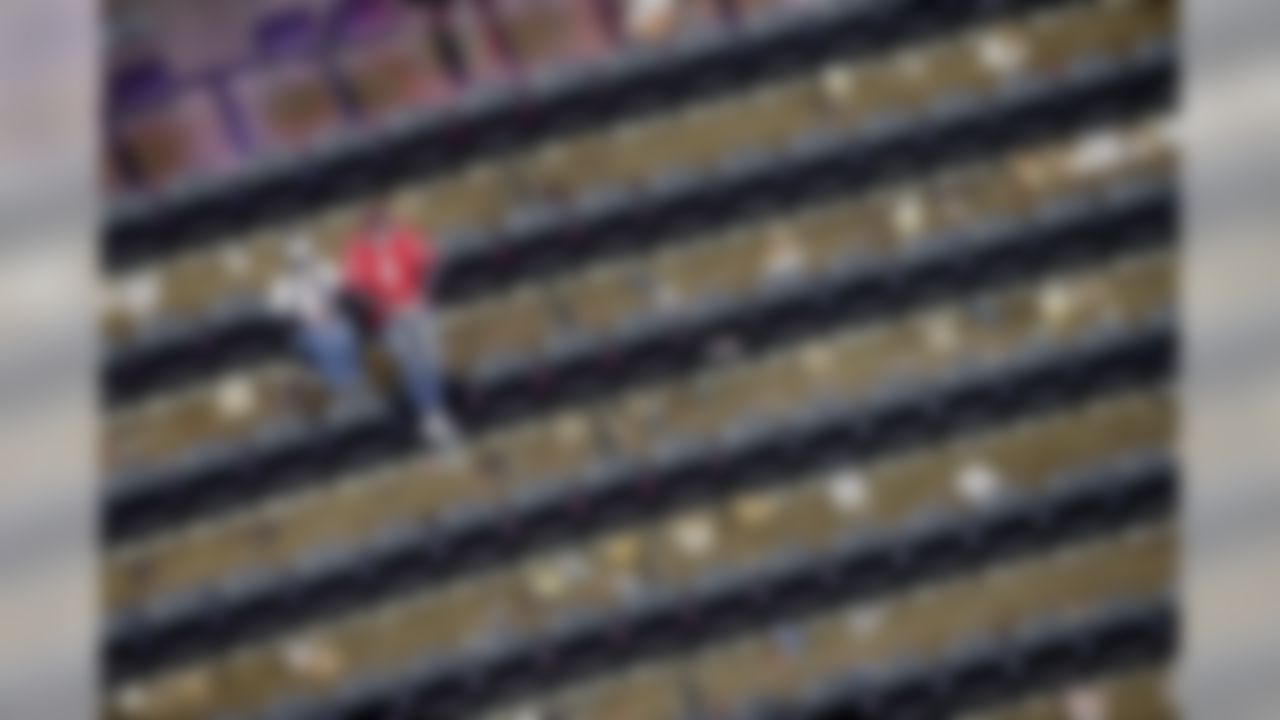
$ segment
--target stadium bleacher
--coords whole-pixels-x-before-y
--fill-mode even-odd
[[[485,3],[305,0],[252,16],[240,40],[262,57],[232,72],[259,142],[231,168],[176,160],[207,124],[217,85],[196,80],[147,100],[120,140],[156,163],[105,219],[103,330],[103,716],[116,720],[209,718],[562,720],[982,717],[1081,720],[1178,716],[1164,687],[1179,632],[1171,591],[1178,559],[1177,356],[1176,3],[1170,0],[868,0],[861,2],[758,0],[646,3],[581,0],[497,0]],[[443,266],[429,294],[440,317],[451,410],[465,432],[455,448],[422,441],[373,342],[364,351],[379,394],[362,404],[334,406],[292,352],[287,327],[264,303],[290,237],[307,233],[325,257],[337,257],[362,210],[380,201],[442,243]],[[170,67],[147,52],[126,70],[164,75]],[[1104,716],[1070,709],[1102,703]]]

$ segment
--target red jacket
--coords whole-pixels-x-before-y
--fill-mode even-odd
[[[437,261],[436,250],[427,237],[407,226],[394,225],[386,230],[391,236],[386,243],[371,235],[358,235],[346,251],[343,261],[344,282],[348,288],[369,303],[379,322],[384,321],[402,309],[426,302],[427,284]]]

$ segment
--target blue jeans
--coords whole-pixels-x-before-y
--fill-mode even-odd
[[[418,417],[427,417],[443,409],[443,388],[442,375],[438,358],[438,342],[435,318],[423,305],[400,311],[388,320],[383,331],[383,339],[396,364],[402,385],[406,388]]]
[[[349,322],[341,318],[335,318],[322,323],[305,323],[299,326],[296,337],[298,348],[314,370],[321,376],[331,393],[342,399],[350,399],[363,393],[365,389],[365,379],[362,369],[358,342],[354,331]]]

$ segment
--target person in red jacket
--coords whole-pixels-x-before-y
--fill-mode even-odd
[[[376,206],[367,211],[345,253],[343,264],[344,281],[347,288],[371,313],[417,413],[424,435],[434,443],[448,444],[456,438],[456,432],[444,403],[435,314],[430,310],[428,298],[437,261],[436,249],[427,236],[408,225],[394,221],[382,207]]]

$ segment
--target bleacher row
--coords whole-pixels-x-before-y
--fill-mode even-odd
[[[1168,47],[1155,46],[1124,62],[1134,38],[1102,36],[1096,56],[1062,79],[1052,77],[1072,58],[1054,57],[1048,46],[1042,74],[1032,71],[991,90],[991,72],[959,65],[950,58],[969,44],[937,51],[928,68],[950,73],[913,92],[883,90],[856,111],[824,114],[812,109],[818,90],[809,82],[773,89],[775,96],[761,118],[729,133],[718,128],[751,110],[741,101],[697,121],[631,140],[633,162],[651,163],[635,180],[650,176],[649,189],[617,187],[618,161],[602,161],[599,148],[559,148],[564,163],[592,169],[578,183],[582,200],[576,209],[548,203],[514,209],[505,230],[479,236],[456,235],[437,289],[443,298],[490,293],[523,277],[541,275],[606,254],[651,249],[658,243],[722,225],[746,213],[762,216],[806,200],[854,191],[880,179],[1016,144],[1151,108],[1169,93]],[[269,353],[271,330],[246,296],[223,304],[230,289],[208,280],[220,264],[216,255],[195,256],[193,270],[174,283],[171,312],[182,318],[184,304],[210,314],[208,320],[151,326],[145,336],[118,349],[109,365],[109,383],[124,398],[171,375],[179,379]],[[505,208],[491,200],[467,213],[439,205],[477,205],[470,197],[453,197],[425,209],[427,222],[449,223],[449,214],[469,223]],[[687,140],[675,146],[667,136],[679,131],[696,139],[708,163],[724,153],[723,169],[703,174],[691,171]],[[844,68],[843,72],[885,76],[859,79],[858,86],[897,85],[895,63],[878,61],[875,68]],[[491,180],[471,190],[470,196],[501,198],[500,184]],[[764,151],[760,143],[774,144],[790,137],[792,150]],[[183,358],[165,357],[187,344],[203,350]],[[876,115],[875,110],[915,111],[907,115]],[[267,255],[258,272],[268,272],[274,261]],[[407,202],[413,204],[421,190],[407,190]],[[561,183],[532,177],[534,185]],[[265,255],[278,240],[261,244]],[[1117,66],[1108,68],[1108,52]],[[444,195],[464,195],[462,188]]]
[[[1103,340],[1063,362],[983,369],[976,378],[955,378],[906,397],[888,397],[861,408],[816,407],[796,421],[750,428],[729,438],[729,447],[676,447],[646,466],[613,468],[613,474],[594,474],[583,480],[526,497],[520,505],[451,517],[444,522],[382,534],[368,549],[313,558],[293,577],[253,575],[238,578],[220,593],[201,593],[157,608],[158,613],[112,633],[127,646],[112,665],[123,672],[135,664],[156,665],[155,656],[199,654],[246,637],[266,637],[275,626],[299,624],[314,616],[341,612],[449,575],[506,562],[546,545],[587,538],[588,534],[789,477],[793,473],[812,472],[836,460],[849,461],[902,446],[935,441],[968,425],[999,420],[1083,396],[1157,378],[1169,352],[1158,327],[1151,338],[1126,334],[1114,347]]]
[[[720,303],[643,328],[625,341],[575,345],[545,361],[503,367],[465,395],[460,411],[473,433],[498,423],[617,392],[648,380],[679,375],[706,363],[717,341],[730,337],[746,351],[757,353],[859,320],[962,294],[1003,281],[1032,278],[1069,264],[1100,260],[1167,242],[1172,235],[1173,209],[1171,194],[1161,188],[1127,187],[1101,202],[1051,207],[1027,229],[1017,227],[980,228],[975,234],[931,243],[899,262],[856,265],[828,280],[803,279],[769,288],[766,294],[734,303]],[[229,447],[196,456],[202,463],[185,462],[175,470],[112,488],[108,531],[157,528],[306,483],[315,483],[351,467],[408,452],[415,445],[411,426],[383,410],[368,409],[337,417],[310,432],[272,437],[248,447]]]
[[[1059,685],[1063,680],[1130,671],[1152,662],[1168,660],[1176,645],[1176,622],[1169,599],[1160,597],[1141,602],[1097,608],[1086,616],[1056,625],[1032,627],[1009,643],[975,640],[954,649],[945,662],[921,666],[901,664],[873,670],[853,678],[843,678],[815,689],[813,696],[791,704],[777,702],[744,711],[743,720],[819,720],[835,718],[899,718],[943,715],[960,711],[986,710],[1024,695],[1034,695],[1037,689]],[[1160,711],[1150,705],[1144,708],[1135,705],[1116,709],[1119,718],[1155,717]]]
[[[1113,469],[1071,478],[1025,500],[975,516],[970,510],[955,518],[925,516],[893,533],[858,537],[814,556],[781,556],[749,573],[712,576],[689,592],[643,597],[607,613],[573,618],[540,635],[475,648],[464,654],[431,658],[406,672],[363,678],[346,686],[337,702],[323,701],[339,717],[387,717],[407,693],[431,717],[459,717],[512,696],[551,689],[585,674],[698,649],[771,621],[804,618],[829,608],[923,584],[952,602],[928,601],[934,608],[949,607],[953,616],[933,620],[934,633],[963,633],[979,626],[971,613],[1000,612],[1001,601],[985,599],[993,608],[972,607],[989,593],[960,581],[961,588],[937,589],[952,577],[967,577],[988,563],[1003,564],[1029,553],[1043,566],[1043,553],[1068,542],[1086,556],[1057,582],[1085,582],[1086,587],[1059,603],[1079,602],[1090,590],[1108,595],[1157,591],[1167,565],[1136,562],[1166,546],[1160,536],[1135,535],[1135,551],[1104,542],[1091,551],[1077,544],[1093,537],[1101,539],[1129,527],[1144,527],[1168,513],[1171,488],[1167,459],[1120,461]],[[317,681],[256,653],[222,662],[217,674],[242,696],[217,698],[223,708],[293,686],[296,690]],[[1024,617],[1043,610],[1044,593],[1065,592],[1046,578],[1063,571],[1051,564],[1036,577],[1022,579],[1011,587],[1031,596],[1009,600]],[[376,660],[375,647],[394,643],[390,636],[358,637],[350,629],[340,645],[356,668]],[[412,632],[406,618],[397,616],[382,632]],[[305,647],[294,662],[320,664],[323,678],[324,657],[306,659]],[[421,637],[399,640],[401,652]],[[184,680],[167,678],[176,692]],[[323,648],[324,635],[311,639]],[[1034,591],[1039,581],[1051,589]],[[978,592],[963,605],[960,599]]]
[[[1112,65],[1084,64],[1062,81],[1012,83],[987,101],[951,98],[918,117],[870,125],[848,138],[821,132],[799,138],[794,151],[777,156],[749,155],[735,156],[726,173],[705,177],[687,173],[663,174],[652,193],[635,197],[617,193],[588,217],[561,218],[549,212],[521,216],[525,223],[514,231],[472,242],[445,256],[434,291],[446,303],[468,295],[491,294],[520,280],[558,272],[604,256],[654,250],[660,243],[725,224],[785,211],[793,206],[860,189],[878,181],[983,154],[995,154],[1009,146],[1069,132],[1081,126],[1126,117],[1166,102],[1171,93],[1169,48],[1156,45]],[[129,345],[111,358],[108,382],[126,396],[169,379],[170,383],[278,355],[288,347],[278,321],[246,303],[224,306],[211,324],[175,328],[167,335],[152,334],[139,344]]]
[[[1169,511],[1172,482],[1167,461],[1137,462],[1137,466],[1082,479],[1073,478],[1042,497],[976,517],[931,517],[908,529],[872,539],[858,537],[853,544],[814,558],[776,558],[768,568],[743,576],[719,577],[696,591],[693,597],[657,598],[608,616],[566,624],[548,637],[509,647],[488,647],[474,658],[437,660],[405,674],[400,687],[383,683],[356,683],[346,691],[350,694],[323,710],[337,717],[387,717],[395,710],[377,710],[377,704],[397,704],[408,694],[416,712],[443,717],[461,717],[476,707],[533,691],[543,692],[573,677],[597,672],[603,664],[620,665],[703,645],[783,618],[813,614],[826,608],[920,584],[943,583],[950,575],[976,571],[990,563],[1011,562],[1023,553],[1048,551],[1060,543],[1078,542],[1158,517]]]
[[[114,567],[109,600],[113,606],[138,600],[140,592],[169,592],[204,584],[239,567],[257,567],[274,572],[282,571],[314,545],[349,543],[371,534],[384,524],[467,516],[458,506],[470,500],[492,509],[505,506],[504,494],[483,486],[486,479],[448,462],[424,467],[419,459],[410,459],[362,482],[340,485],[337,493],[320,492],[306,500],[260,515],[244,513],[188,537],[168,538],[139,552],[133,560],[145,558],[151,570],[148,585],[138,586],[126,561]],[[527,448],[528,471],[506,497],[525,503],[549,491],[553,494],[573,490],[575,474],[588,485],[597,479],[638,474],[662,462],[661,454],[672,454],[679,445],[651,445],[659,456],[627,462],[617,457],[593,468],[591,449],[573,436],[556,441],[554,434],[534,436],[534,447]],[[705,390],[692,400],[712,403],[712,413],[683,419],[708,428],[732,427],[727,433],[706,435],[700,446],[712,449],[737,444],[750,422],[733,429],[731,424],[742,405],[734,405],[733,394],[754,381],[771,380],[779,385],[771,394],[772,416],[803,416],[814,395],[804,382],[803,367],[824,347],[820,345],[791,355],[790,362],[764,362],[709,393]],[[848,381],[850,389],[874,387],[896,363],[912,362],[919,348],[899,331],[896,338],[883,332],[851,337],[837,357],[856,358],[872,366]],[[1168,278],[1168,266],[1158,261],[1143,260],[1116,273],[1114,280],[1130,282],[1141,300],[1130,312],[1140,315],[1168,301],[1161,289],[1162,280]],[[1014,313],[1030,299],[1025,289],[996,299],[995,307]],[[1007,338],[986,337],[987,352],[1000,353],[1021,338],[1017,331]],[[983,343],[983,335],[972,331],[956,342]],[[271,523],[273,542],[267,545],[262,538],[265,523]],[[538,474],[557,467],[563,472]],[[822,410],[821,402],[812,411]]]
[[[556,336],[554,326],[526,295],[493,302],[474,320],[473,329],[488,320],[485,337],[452,332],[448,336],[455,353],[467,351],[462,345],[484,343],[490,353],[466,353],[480,360],[479,379],[512,365],[536,368],[543,363],[582,353],[645,339],[679,313],[680,307],[653,314],[644,312],[645,292],[627,281],[635,267],[629,263],[600,268],[563,284],[560,298],[573,306],[577,327],[571,332]],[[679,294],[697,299],[683,306],[689,312],[729,298],[755,295],[755,274],[777,254],[778,234],[786,238],[782,250],[810,258],[815,267],[835,265],[843,258],[848,269],[896,254],[893,247],[872,239],[853,244],[836,233],[847,222],[859,222],[859,227],[879,226],[890,204],[879,199],[869,202],[842,203],[814,208],[793,220],[798,227],[783,225],[763,229],[746,236],[733,235],[660,258],[663,272]],[[167,403],[117,412],[112,421],[136,442],[144,442],[153,453],[173,455],[198,434],[200,438],[228,440],[242,436],[267,419],[260,410],[229,416],[218,409],[219,383],[189,388],[180,398],[167,398]],[[940,235],[954,222],[962,232],[969,213],[980,213],[984,205],[1003,215],[1024,215],[1040,196],[1084,192],[1111,175],[1148,176],[1162,163],[1158,156],[1142,157],[1089,183],[1058,182],[1015,196],[1012,171],[976,171],[952,180],[949,189],[976,198],[965,215],[947,222],[935,221]],[[292,374],[278,362],[258,369],[243,381],[259,394],[268,394]],[[530,338],[552,334],[552,353],[525,348]],[[897,244],[925,244],[922,237],[908,235]],[[496,326],[505,316],[518,321],[515,325]],[[466,382],[460,378],[456,386],[465,398]],[[1031,153],[1010,158],[1014,162],[1038,156]],[[609,333],[608,328],[622,324],[621,332]],[[760,296],[772,291],[766,286]]]
[[[182,184],[163,193],[129,198],[114,207],[107,230],[108,258],[121,266],[173,251],[180,240],[205,241],[259,222],[312,213],[318,207],[339,202],[405,179],[452,170],[472,159],[531,144],[544,139],[668,109],[690,98],[705,98],[835,60],[877,54],[904,43],[963,29],[966,25],[1064,4],[1069,0],[1007,0],[930,4],[892,0],[871,3],[809,2],[802,9],[753,15],[743,26],[692,33],[663,48],[626,48],[612,56],[577,64],[567,64],[521,82],[466,93],[452,107],[436,107],[405,114],[377,130],[347,134],[296,155],[278,154],[243,173]]]
[[[1176,464],[1168,452],[1176,412],[1166,387],[1176,371],[1174,149],[1165,124],[1176,74],[1169,2],[947,2],[935,16],[909,2],[823,3],[655,55],[630,54],[523,93],[455,114],[494,119],[462,142],[452,110],[363,145],[272,170],[259,181],[194,190],[112,220],[109,244],[132,248],[109,282],[126,296],[143,276],[173,292],[122,324],[118,305],[105,315],[111,344],[103,376],[110,407],[105,521],[106,715],[119,720],[253,716],[362,719],[408,717],[564,718],[825,717],[921,717],[978,709],[1020,718],[1017,698],[1116,673],[1152,673],[1173,652],[1173,612],[1162,598],[1173,574]],[[449,452],[423,447],[393,399],[318,413],[313,392],[300,414],[276,401],[305,376],[285,352],[284,330],[254,299],[271,275],[292,215],[310,212],[324,253],[336,252],[365,194],[391,188],[397,213],[431,228],[478,227],[448,235],[441,291],[453,408],[468,438]],[[998,72],[978,62],[991,41],[1023,59]],[[426,137],[458,139],[448,158],[414,150]],[[1173,717],[1142,679],[1133,703]],[[644,103],[611,99],[645,76]],[[559,162],[561,183],[529,171]],[[1115,606],[1123,595],[1155,600]]]

